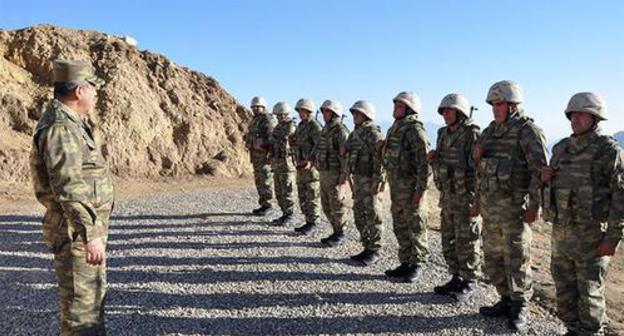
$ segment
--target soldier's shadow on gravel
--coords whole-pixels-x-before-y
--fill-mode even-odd
[[[223,250],[246,249],[279,248],[294,248],[292,247],[312,248],[317,246],[317,242],[282,242],[278,241],[272,242],[242,242],[220,243],[187,242],[181,241],[173,241],[169,242],[163,241],[125,244],[117,244],[113,240],[109,246],[111,250],[115,251],[122,250],[147,249],[204,249]]]
[[[117,215],[111,216],[111,220],[176,220],[199,219],[206,219],[212,217],[242,216],[246,216],[255,217],[248,212],[217,212],[213,213],[207,213],[185,214],[171,215],[173,214],[156,214],[134,215]]]
[[[282,233],[274,231],[262,230],[250,230],[230,231],[206,230],[190,232],[170,231],[166,232],[158,231],[146,231],[134,233],[128,233],[115,228],[109,235],[109,240],[116,240],[139,239],[148,238],[171,237],[218,237],[231,236],[238,237],[247,236],[256,237],[260,236],[267,237],[283,237]]]
[[[135,265],[152,266],[189,266],[200,265],[204,266],[233,265],[276,265],[280,264],[284,265],[299,264],[317,265],[334,263],[339,264],[343,264],[343,259],[337,259],[322,257],[291,257],[287,256],[273,257],[210,257],[188,258],[156,257],[158,256],[126,256],[122,258],[109,258],[108,263],[109,267],[122,267]]]
[[[15,223],[15,227],[23,228],[28,227],[35,227],[40,228],[40,225],[26,224],[27,223],[41,223],[42,217],[43,216],[14,215],[0,215],[0,224],[2,228],[6,228],[8,226],[1,223]]]

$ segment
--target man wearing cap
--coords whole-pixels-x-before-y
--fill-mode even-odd
[[[485,268],[490,283],[495,286],[501,298],[495,305],[480,307],[480,314],[489,317],[507,317],[509,327],[519,331],[525,330],[528,325],[528,303],[532,296],[531,253],[532,231],[530,225],[535,221],[540,205],[541,190],[540,171],[546,163],[546,154],[545,141],[542,130],[526,115],[521,105],[524,101],[524,96],[519,84],[506,80],[493,84],[488,91],[486,102],[492,106],[494,119],[478,139],[473,149],[473,158],[476,164],[478,204],[471,207],[471,215],[476,216],[480,210],[483,220],[483,245]]]
[[[606,119],[606,104],[598,93],[582,92],[572,96],[564,113],[570,121],[573,134],[555,145],[549,166],[542,168],[541,179],[545,184],[543,201],[544,219],[553,223],[551,269],[556,289],[558,315],[568,329],[567,335],[602,335],[606,318],[605,285],[609,263],[624,235],[624,160],[622,149],[612,137],[601,134],[598,124]]]
[[[104,305],[106,294],[106,247],[109,218],[114,204],[114,188],[109,168],[93,135],[93,130],[87,121],[95,106],[97,96],[96,89],[105,82],[94,75],[92,67],[87,62],[59,60],[54,63],[54,100],[49,108],[42,116],[35,129],[30,161],[35,195],[47,210],[43,219],[43,234],[45,242],[54,253],[54,267],[58,281],[61,313],[61,335],[105,335],[104,314]]]
[[[269,154],[271,150],[270,136],[276,123],[271,114],[267,112],[267,105],[264,98],[256,96],[251,99],[251,108],[254,114],[251,124],[244,138],[247,149],[250,151],[250,160],[253,166],[255,184],[258,194],[258,202],[260,207],[253,210],[252,214],[259,216],[266,216],[272,207],[270,202],[273,197],[273,177],[271,165],[269,159]]]

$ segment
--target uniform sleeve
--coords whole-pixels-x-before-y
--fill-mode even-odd
[[[309,161],[313,161],[316,148],[321,135],[321,126],[316,122],[312,120],[310,131],[307,135],[309,142],[309,147],[304,155],[305,155],[305,160]]]
[[[334,149],[337,153],[340,165],[340,171],[344,171],[344,167],[348,166],[347,158],[346,155],[341,155],[341,149],[345,144],[349,135],[349,133],[345,127],[341,127],[338,132],[336,132],[334,136],[333,142]]]
[[[545,138],[541,129],[534,125],[530,127],[524,127],[522,131],[522,135],[520,140],[520,144],[525,156],[527,162],[530,179],[528,191],[529,193],[529,198],[528,209],[539,209],[541,202],[541,195],[542,183],[540,178],[541,170],[547,163],[546,154]]]
[[[370,147],[373,151],[373,181],[376,181],[377,183],[381,183],[385,182],[385,171],[383,167],[383,158],[382,151],[379,144],[384,140],[384,135],[380,132],[372,132],[373,135],[371,141]]]
[[[469,131],[467,135],[466,144],[464,150],[464,155],[467,160],[466,165],[467,163],[466,185],[468,198],[470,204],[474,204],[477,202],[476,181],[476,164],[472,156],[472,152],[475,145],[479,137],[479,127],[470,127]]]
[[[83,147],[83,141],[76,133],[64,125],[55,125],[50,127],[45,135],[39,138],[39,148],[43,156],[50,182],[50,186],[56,202],[60,204],[75,232],[84,232],[87,241],[104,236],[104,227],[96,224],[97,215],[93,206],[89,201],[89,196],[93,191],[93,186],[89,185],[82,177]]]
[[[426,155],[429,150],[429,144],[425,133],[419,130],[415,130],[409,133],[410,149],[412,156],[414,159],[414,163],[416,170],[416,180],[415,193],[423,194],[428,188],[428,182],[431,171],[430,167],[426,159]]]
[[[611,171],[610,187],[611,193],[611,202],[609,211],[608,224],[605,240],[610,246],[617,246],[624,236],[624,155],[621,149],[617,148],[615,151],[614,155],[611,155],[613,163],[608,165]]]
[[[344,156],[345,164],[341,166],[341,174],[345,176],[349,176],[352,172],[351,171],[351,165],[349,164],[350,152],[351,143],[352,143],[355,131],[355,130],[348,135],[346,140],[340,150],[340,154],[343,158]]]

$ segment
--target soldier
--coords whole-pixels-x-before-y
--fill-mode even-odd
[[[420,205],[428,185],[430,170],[426,157],[429,145],[423,124],[418,120],[418,114],[421,109],[421,101],[413,92],[401,92],[393,99],[394,105],[394,123],[388,131],[383,156],[384,167],[387,173],[391,197],[391,208],[394,230],[399,246],[398,256],[401,265],[384,273],[390,278],[400,278],[405,282],[415,282],[420,275],[422,267],[428,257],[427,220],[424,212]]]
[[[485,269],[491,284],[495,286],[502,299],[494,305],[480,308],[480,314],[491,317],[507,316],[511,328],[521,331],[526,329],[528,318],[527,306],[532,294],[532,277],[530,263],[530,251],[532,236],[530,225],[535,221],[540,205],[540,192],[541,188],[540,171],[546,161],[545,141],[542,130],[526,115],[520,105],[523,101],[523,94],[519,85],[511,81],[503,81],[493,84],[488,93],[486,101],[492,106],[494,119],[478,139],[473,151],[473,157],[477,164],[477,191],[479,203],[470,210],[473,216],[481,212],[483,219],[483,247],[485,258]]]
[[[297,184],[299,201],[301,210],[304,214],[306,223],[302,226],[295,228],[295,231],[307,235],[312,234],[320,217],[320,197],[319,172],[312,164],[313,156],[313,151],[320,136],[321,130],[321,125],[312,117],[312,113],[316,110],[316,106],[312,100],[302,98],[296,104],[295,109],[298,113],[301,120],[297,128],[293,137],[293,145],[297,174]]]
[[[381,247],[382,226],[381,213],[381,202],[380,193],[384,190],[385,177],[382,166],[381,149],[383,145],[383,135],[379,127],[374,124],[375,108],[370,102],[361,100],[354,103],[350,110],[353,116],[355,128],[348,138],[342,154],[346,155],[347,163],[344,167],[345,180],[352,176],[353,208],[355,225],[360,234],[360,239],[364,249],[361,253],[351,256],[352,260],[367,266],[376,262],[380,259],[379,251]]]
[[[435,184],[440,192],[441,222],[441,231],[443,252],[449,271],[452,275],[452,279],[445,284],[434,288],[435,293],[443,295],[451,295],[459,301],[466,301],[473,294],[480,273],[481,247],[480,243],[481,225],[477,218],[471,218],[469,214],[469,207],[476,203],[475,194],[475,168],[471,155],[474,144],[479,135],[479,126],[473,123],[471,119],[471,107],[466,97],[460,94],[451,93],[445,96],[442,100],[438,109],[438,113],[443,115],[446,126],[438,130],[436,149],[428,153],[427,159],[431,162]]]
[[[87,119],[94,109],[97,98],[97,88],[105,82],[94,75],[93,69],[88,63],[79,61],[57,60],[53,66],[54,88],[54,100],[49,108],[42,116],[35,129],[30,161],[35,194],[39,202],[45,206],[46,212],[43,221],[43,232],[44,240],[54,253],[54,268],[58,280],[61,318],[61,335],[105,335],[104,305],[106,293],[106,248],[109,220],[114,201],[114,190],[109,168],[93,135],[93,130]]]
[[[259,216],[267,215],[272,207],[270,201],[273,197],[273,178],[271,169],[271,165],[268,158],[270,147],[269,137],[275,125],[274,119],[266,110],[266,101],[261,97],[253,97],[250,103],[254,116],[245,138],[246,147],[250,152],[250,159],[253,166],[255,183],[259,198],[259,203],[260,207],[253,210],[252,214]]]
[[[543,168],[541,176],[546,185],[544,189],[544,219],[553,222],[551,269],[556,288],[558,315],[568,329],[567,335],[602,335],[606,318],[605,285],[609,262],[624,234],[624,158],[622,150],[612,137],[601,134],[597,124],[606,119],[606,104],[597,93],[583,92],[572,96],[565,111],[566,117],[570,120],[573,134],[554,146],[550,165]]]
[[[346,210],[344,188],[346,181],[346,176],[342,174],[345,165],[344,156],[340,155],[340,151],[348,137],[349,131],[341,121],[343,107],[338,101],[327,100],[321,105],[321,109],[325,124],[321,131],[319,139],[314,150],[314,166],[320,171],[320,182],[321,204],[324,212],[333,229],[333,234],[320,240],[322,244],[329,247],[334,247],[342,244],[346,238],[343,230],[346,224],[346,219],[345,214]]]
[[[271,135],[270,140],[271,148],[270,159],[275,179],[275,192],[278,203],[282,211],[282,216],[272,221],[273,225],[280,226],[291,224],[294,220],[293,216],[294,200],[293,190],[295,178],[295,172],[294,165],[292,161],[292,153],[290,140],[295,131],[296,127],[289,115],[291,111],[291,107],[285,102],[278,102],[273,108],[273,114],[277,116],[278,124],[274,129]]]

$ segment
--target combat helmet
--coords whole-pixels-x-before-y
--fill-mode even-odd
[[[295,109],[298,113],[300,109],[307,110],[307,111],[312,112],[316,111],[316,107],[315,103],[311,100],[309,99],[303,98],[298,100],[295,106]]]
[[[489,90],[486,98],[486,102],[491,105],[498,102],[506,102],[510,103],[521,104],[524,100],[524,96],[522,88],[514,81],[507,80],[503,80],[495,83],[491,86]]]
[[[286,115],[290,114],[291,110],[291,109],[290,105],[287,102],[281,101],[274,105],[272,112],[273,114],[278,115],[286,114]]]
[[[437,112],[441,115],[444,108],[450,108],[454,109],[458,111],[466,118],[470,118],[470,114],[471,106],[468,100],[463,94],[452,93],[445,96],[442,100],[440,104]]]
[[[376,110],[373,104],[367,101],[363,100],[357,100],[352,106],[349,110],[352,114],[356,112],[359,112],[366,116],[368,119],[372,120],[374,119]]]
[[[343,108],[341,103],[337,101],[331,100],[325,100],[319,109],[322,111],[325,109],[332,111],[336,116],[341,117],[343,113]]]
[[[583,112],[588,113],[594,116],[599,120],[607,120],[606,113],[607,107],[605,102],[601,95],[597,93],[591,92],[581,92],[573,95],[570,99],[566,108],[565,113],[566,116],[569,120],[572,112]]]
[[[405,92],[400,92],[393,100],[394,104],[398,101],[403,103],[409,107],[410,109],[416,113],[420,113],[420,112],[422,105],[420,99],[415,93],[408,91],[403,91]]]
[[[264,98],[259,96],[256,96],[252,98],[250,106],[252,107],[256,106],[260,106],[265,108],[266,110],[267,104]]]

